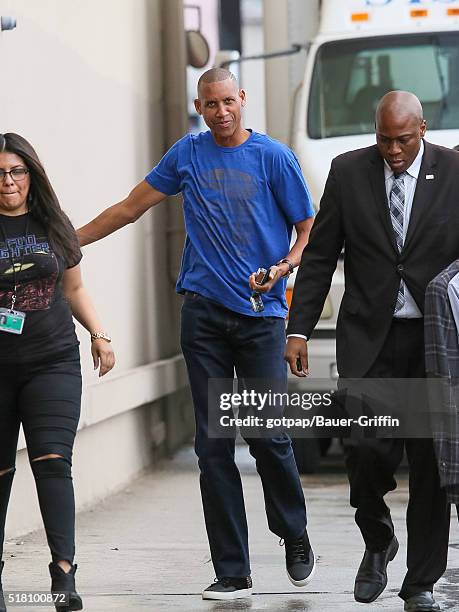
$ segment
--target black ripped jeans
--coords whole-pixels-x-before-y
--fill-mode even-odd
[[[22,423],[30,463],[36,484],[40,508],[53,561],[66,560],[73,564],[75,549],[75,504],[71,470],[73,446],[80,414],[81,394],[81,378],[79,350],[76,346],[55,360],[40,363],[0,365],[0,472],[9,471],[0,476],[0,560],[3,552],[4,533],[7,510],[14,475],[19,429]],[[58,455],[54,458],[34,460],[47,455]]]

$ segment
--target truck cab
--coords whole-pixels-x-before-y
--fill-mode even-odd
[[[411,91],[418,96],[423,106],[428,129],[426,140],[449,147],[459,143],[459,9],[459,1],[453,0],[322,0],[320,28],[309,49],[304,78],[298,97],[292,136],[292,145],[300,162],[315,203],[319,203],[332,159],[340,153],[374,144],[374,112],[379,99],[388,91],[399,89]]]

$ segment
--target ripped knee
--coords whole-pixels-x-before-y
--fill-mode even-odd
[[[31,460],[31,466],[35,479],[54,478],[71,478],[71,462],[62,456],[57,454],[50,454],[48,455],[41,456]]]

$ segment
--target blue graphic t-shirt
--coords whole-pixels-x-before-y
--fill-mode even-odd
[[[193,291],[211,299],[236,312],[252,316],[270,316],[285,317],[287,310],[285,298],[285,280],[279,281],[269,293],[263,295],[265,310],[260,313],[253,312],[249,301],[250,293],[248,277],[261,266],[267,268],[286,256],[289,251],[292,225],[314,215],[309,193],[296,158],[289,148],[265,135],[253,131],[244,143],[236,147],[220,147],[216,143],[208,130],[197,135],[187,135],[174,144],[154,169],[144,179],[154,188],[168,195],[182,194],[187,236],[182,259],[182,264],[176,287],[178,292]]]

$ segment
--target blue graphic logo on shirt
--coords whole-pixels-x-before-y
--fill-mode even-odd
[[[27,255],[39,253],[44,253],[48,254],[50,252],[50,248],[48,242],[44,240],[42,241],[37,241],[36,235],[32,234],[31,235],[9,238],[7,240],[6,247],[4,241],[0,247],[0,259],[20,258],[24,255]]]

